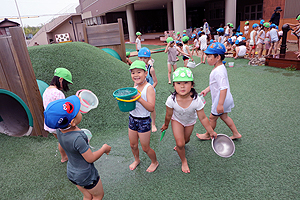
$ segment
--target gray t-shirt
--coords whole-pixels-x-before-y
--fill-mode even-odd
[[[85,153],[90,147],[88,143],[88,139],[86,135],[83,131],[71,131],[66,133],[62,133],[58,128],[56,131],[59,143],[65,151],[68,157],[67,171],[67,175],[69,179],[75,182],[81,186],[86,186],[92,184],[94,180],[96,180],[98,176],[98,172],[93,163],[89,163],[85,160],[81,154]]]
[[[169,47],[168,50],[168,60],[166,61],[171,62],[175,62],[177,57],[177,49],[174,45],[173,47]]]

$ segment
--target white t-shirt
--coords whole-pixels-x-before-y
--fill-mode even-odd
[[[134,110],[130,111],[130,114],[135,117],[146,117],[150,116],[150,112],[143,107],[143,105],[137,101],[136,102],[136,108]],[[145,99],[143,100],[147,101],[147,89],[149,86],[153,86],[151,84],[147,83],[144,87],[142,91],[141,92],[141,97],[139,98]]]
[[[221,90],[227,89],[227,92],[225,100],[223,105],[224,109],[224,113],[229,113],[234,106],[234,103],[232,95],[230,91],[229,81],[228,78],[227,71],[224,65],[223,64],[214,69],[210,74],[209,83],[212,101],[211,113],[215,115],[221,114],[222,113],[217,113],[217,106],[219,101],[220,93]]]
[[[190,104],[188,108],[183,108],[177,104],[176,95],[175,98],[175,102],[173,99],[171,94],[166,101],[166,106],[173,109],[173,112],[172,119],[177,121],[180,123],[185,126],[194,124],[196,122],[197,116],[197,111],[203,109],[205,104],[204,104],[199,96],[195,99],[194,98],[191,104]]]
[[[238,56],[241,57],[245,56],[246,54],[247,49],[246,46],[242,45],[238,47],[240,48],[239,49]]]
[[[135,42],[137,46],[137,49],[140,50],[141,48],[141,40],[138,38],[137,37]]]
[[[199,47],[199,43],[198,39],[195,39],[194,41],[195,47],[199,48],[197,47]]]
[[[202,35],[199,39],[200,46],[200,50],[206,50],[207,46],[207,36],[206,35]]]

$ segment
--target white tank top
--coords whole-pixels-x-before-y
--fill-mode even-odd
[[[258,38],[257,45],[259,43],[263,44],[264,42],[265,35],[265,31],[263,30],[262,29],[262,34],[260,36],[261,38]],[[261,39],[262,37],[264,39]]]
[[[248,44],[253,45],[255,45],[255,41],[257,41],[257,33],[254,40],[253,36],[256,31],[254,29],[252,32],[251,30],[250,37],[250,43]]]
[[[142,104],[137,101],[136,102],[136,108],[132,111],[128,112],[133,116],[136,117],[146,117],[150,116],[150,112],[143,107]],[[148,83],[144,86],[144,87],[142,91],[141,92],[141,97],[139,98],[145,99],[143,100],[147,101],[147,88],[152,85]],[[135,89],[137,87],[136,85]]]
[[[239,49],[238,56],[241,57],[242,57],[246,55],[246,49],[247,51],[246,46],[242,45],[238,47],[240,48]]]

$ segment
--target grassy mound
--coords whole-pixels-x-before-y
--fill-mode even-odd
[[[122,117],[124,114],[119,111],[116,101],[112,96],[114,90],[127,86],[129,87],[133,85],[128,69],[128,65],[106,53],[102,50],[85,43],[77,42],[70,43],[49,45],[29,47],[29,53],[36,76],[36,78],[44,81],[49,84],[51,82],[55,68],[60,67],[64,67],[71,71],[73,78],[73,85],[70,85],[70,91],[64,94],[67,96],[74,95],[79,89],[87,89],[95,93],[99,100],[99,104],[97,108],[84,115],[81,126],[90,130],[95,134],[96,134],[113,126],[115,129],[121,125],[118,123],[106,123],[112,121],[116,118]],[[126,126],[124,123],[122,126]]]

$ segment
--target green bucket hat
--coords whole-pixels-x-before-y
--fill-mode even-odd
[[[171,37],[168,37],[166,40],[167,44],[168,43],[172,41],[173,41],[175,40]]]
[[[184,67],[179,67],[181,68],[178,68],[174,71],[173,76],[173,82],[188,81],[193,81],[193,75],[192,71],[188,68]]]
[[[177,35],[181,33],[179,32],[177,32]]]
[[[182,39],[183,42],[186,42],[190,39],[189,38],[188,36],[184,36]]]
[[[270,28],[270,23],[266,22],[262,25],[265,26],[263,27]]]
[[[249,21],[247,21],[246,20],[245,25],[249,24]]]
[[[142,69],[146,71],[147,71],[145,62],[143,61],[137,60],[133,62],[130,67],[129,70],[136,69]]]
[[[296,19],[296,20],[300,20],[300,15],[298,15]]]
[[[56,68],[54,72],[54,76],[57,76],[64,79],[70,83],[73,84],[72,79],[72,75],[70,71],[64,68]]]
[[[184,33],[186,33],[186,30],[183,30]]]
[[[136,34],[137,36],[142,35],[140,32],[136,32]]]
[[[126,52],[126,57],[130,56],[130,52]]]

